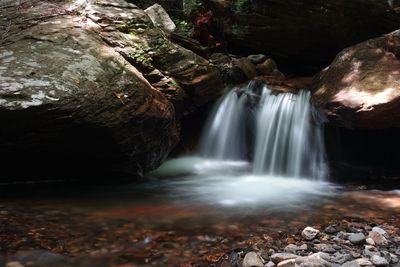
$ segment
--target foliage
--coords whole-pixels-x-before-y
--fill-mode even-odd
[[[138,43],[131,51],[130,54],[136,61],[145,67],[151,67],[152,65],[151,48],[146,44],[142,43]]]
[[[190,37],[192,36],[193,28],[194,28],[193,23],[189,22],[189,21],[177,18],[172,18],[174,21],[179,32],[185,36],[186,37]]]
[[[172,80],[168,81],[168,86],[173,87],[177,87],[178,85],[176,81],[175,80]]]

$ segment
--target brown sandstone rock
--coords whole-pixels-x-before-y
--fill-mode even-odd
[[[312,102],[318,106],[323,107],[326,111],[331,121],[338,125],[350,128],[379,128],[400,127],[400,59],[397,55],[400,48],[400,30],[399,30],[378,38],[369,40],[343,50],[335,59],[332,64],[315,77],[312,88],[313,91]]]

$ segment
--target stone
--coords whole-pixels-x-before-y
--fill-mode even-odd
[[[337,252],[329,258],[331,262],[337,263],[339,264],[343,264],[348,261],[351,261],[353,258],[350,254],[346,253],[341,253]]]
[[[372,263],[366,258],[361,258],[354,260],[357,261],[360,266],[372,266]]]
[[[53,253],[49,251],[43,250],[19,250],[21,251],[17,251],[14,255],[9,256],[8,259],[14,262],[17,262],[23,265],[30,265],[30,263],[34,262],[35,264],[42,265],[55,265],[59,262],[66,261],[69,259],[68,257],[60,254]]]
[[[271,76],[277,77],[280,78],[285,78],[285,76],[282,72],[277,69],[274,69],[271,74]]]
[[[276,254],[272,254],[270,258],[273,263],[277,264],[281,262],[286,260],[295,259],[299,257],[295,254],[289,253],[274,253]]]
[[[307,266],[320,267],[331,266],[333,265],[329,262],[329,258],[330,258],[328,254],[322,252],[318,252],[308,256],[300,257],[296,258],[295,262],[296,264],[296,266]]]
[[[341,265],[340,267],[359,267],[361,266],[356,260],[354,261],[347,262]]]
[[[251,61],[246,58],[241,58],[239,59],[235,59],[233,60],[234,64],[238,66],[247,78],[247,79],[251,79],[257,76],[257,70],[255,66]]]
[[[371,258],[371,262],[376,266],[388,266],[389,264],[387,260],[383,257],[377,256],[378,255],[373,255]]]
[[[295,259],[288,259],[290,260],[286,260],[279,263],[278,264],[277,266],[280,267],[294,267],[296,266],[295,261]]]
[[[277,66],[274,60],[272,59],[266,59],[265,61],[257,65],[257,69],[260,74],[263,75],[269,75],[273,73],[276,68],[277,70]]]
[[[314,246],[316,250],[321,251],[327,253],[335,253],[336,251],[336,250],[332,245],[328,244],[317,244]]]
[[[261,63],[265,61],[267,59],[266,55],[262,54],[254,54],[256,55],[251,55],[247,56],[247,60],[248,58],[252,63],[256,65]]]
[[[369,238],[371,238],[374,242],[376,245],[381,246],[387,246],[389,243],[385,236],[380,233],[373,230],[369,232]]]
[[[284,250],[286,252],[294,254],[299,250],[301,249],[297,246],[293,244],[290,244],[286,246]]]
[[[297,248],[299,248],[299,249],[304,251],[307,250],[308,247],[307,244],[303,244]]]
[[[98,173],[100,178],[108,171],[116,170],[134,175],[139,175],[158,166],[179,140],[173,105],[161,93],[154,90],[134,66],[130,65],[117,51],[107,45],[100,37],[84,28],[80,22],[64,16],[49,19],[26,29],[23,33],[10,36],[7,43],[0,48],[0,54],[4,56],[0,78],[9,82],[0,82],[0,123],[8,126],[2,128],[2,137],[0,143],[5,159],[0,158],[8,167],[13,179],[25,179],[24,169],[30,169],[30,179],[55,177],[59,178],[75,176],[80,178],[89,173]],[[16,162],[26,164],[24,168],[15,168]],[[24,134],[25,130],[31,132],[28,137]],[[11,122],[18,119],[18,126]],[[147,127],[151,121],[154,127]]]
[[[172,33],[171,32],[175,31],[176,27],[175,23],[173,22],[168,14],[162,6],[158,4],[155,4],[151,6],[144,10],[146,13],[150,18],[155,26],[158,27],[166,32]]]
[[[398,263],[399,261],[399,257],[394,254],[390,253],[390,259],[392,260],[389,260],[393,263]]]
[[[356,245],[363,244],[365,243],[366,239],[365,235],[362,233],[355,233],[357,234],[353,234],[348,237],[348,239],[351,243]]]
[[[320,231],[311,227],[306,227],[302,232],[301,234],[303,238],[309,241],[314,239],[319,235]]]
[[[363,255],[367,257],[371,257],[375,255],[378,256],[382,255],[381,254],[376,247],[369,245],[365,245],[365,247],[363,251]]]
[[[6,265],[4,266],[9,267],[25,267],[25,266],[21,264],[22,263],[15,261],[10,262],[6,263]]]
[[[311,89],[313,93],[311,100],[316,106],[324,109],[331,123],[341,127],[356,129],[373,129],[397,127],[400,126],[400,114],[398,111],[398,105],[400,105],[400,84],[397,82],[400,78],[400,58],[394,54],[400,47],[400,29],[382,37],[371,39],[353,46],[349,47],[338,54],[334,61],[325,69],[315,76]]]
[[[242,265],[244,267],[263,267],[264,265],[264,264],[260,256],[255,252],[250,252],[245,255]]]
[[[267,267],[274,267],[277,265],[271,261],[270,261],[264,266]]]
[[[389,238],[389,236],[387,232],[383,229],[379,227],[376,226],[372,228],[372,231],[374,231],[382,235],[386,238]]]
[[[371,238],[366,238],[366,243],[370,245],[374,246],[375,244],[374,240]]]
[[[71,8],[71,1],[62,0],[57,2],[39,1],[33,2],[28,12],[21,12],[21,21],[31,21],[27,23],[15,22],[0,46],[0,123],[3,127],[0,134],[1,160],[4,165],[1,183],[5,180],[66,179],[107,179],[111,177],[137,177],[159,166],[179,141],[179,130],[177,120],[220,96],[224,86],[219,70],[211,66],[207,60],[184,48],[171,42],[159,28],[155,27],[147,14],[136,6],[122,0],[115,0],[111,5],[106,1],[86,0],[87,4]],[[19,5],[9,5],[6,10],[1,12],[0,28],[5,28],[4,21],[9,21],[18,13]],[[146,78],[148,73],[156,84],[158,78],[166,79],[171,86],[158,88]]]
[[[331,226],[326,227],[324,230],[325,233],[329,234],[333,234],[337,232],[338,232],[336,228],[335,227],[330,225]]]

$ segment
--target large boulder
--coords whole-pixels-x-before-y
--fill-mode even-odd
[[[163,93],[174,105],[178,117],[185,115],[220,96],[223,89],[223,84],[219,70],[209,64],[207,60],[184,48],[169,41],[161,29],[155,26],[147,14],[133,4],[129,4],[122,0],[116,0],[111,3],[105,0],[92,0],[79,12],[86,14],[86,18],[101,26],[94,30],[112,47],[122,55],[129,62],[137,67],[156,89]]]
[[[162,162],[179,140],[179,127],[176,120],[219,96],[223,87],[219,71],[200,56],[171,42],[143,10],[123,0],[106,1],[102,0],[62,1],[5,1],[0,14],[0,120],[0,142],[2,169],[1,181],[70,178],[110,178],[109,173],[138,175],[155,168]]]
[[[5,29],[0,50],[0,160],[2,168],[1,182],[7,181],[66,178],[74,179],[83,177],[96,179],[105,178],[111,172],[121,172],[136,175],[157,167],[168,154],[178,141],[178,132],[173,105],[144,78],[142,74],[99,34],[103,29],[101,25],[84,16],[84,12],[78,12],[80,7],[53,1],[39,1],[33,6],[23,6],[18,2],[9,1],[2,11],[1,27]],[[128,9],[132,9],[132,13],[138,12],[135,6],[120,2]]]
[[[331,121],[338,125],[350,128],[364,129],[398,127],[400,127],[400,29],[394,32],[378,38],[369,40],[343,50],[335,59],[332,64],[315,77],[312,88],[313,93],[312,102],[316,105],[325,109]]]
[[[225,36],[230,46],[243,50],[266,53],[272,55],[277,59],[286,60],[292,65],[296,63],[320,66],[328,64],[340,50],[350,45],[397,29],[400,24],[400,15],[395,10],[399,4],[397,0],[393,6],[389,3],[394,1],[380,0],[299,0],[288,0],[284,1],[278,0],[184,0],[185,12],[194,17],[205,10],[212,10],[216,19],[220,19],[224,27]]]

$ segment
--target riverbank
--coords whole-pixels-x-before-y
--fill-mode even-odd
[[[139,202],[140,196],[116,199],[106,193],[103,198],[83,197],[40,197],[28,199],[19,198],[0,201],[0,241],[1,254],[0,261],[9,267],[34,266],[114,266],[122,267],[145,266],[264,266],[292,266],[296,264],[313,262],[319,266],[366,266],[370,263],[376,266],[397,266],[400,255],[400,197],[399,193],[369,190],[362,191],[343,192],[328,201],[285,210],[275,210],[264,207],[260,209],[197,205],[191,206],[175,202],[149,201],[144,198]],[[307,226],[319,231],[314,237],[313,230],[306,234],[302,232]]]

